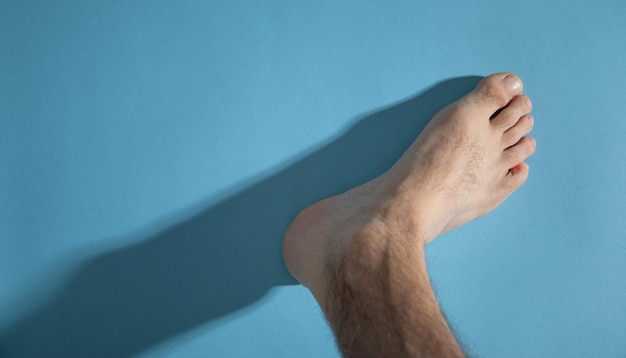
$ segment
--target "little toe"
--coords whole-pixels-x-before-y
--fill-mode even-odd
[[[520,95],[513,98],[508,105],[497,113],[491,120],[491,125],[495,128],[501,131],[505,131],[514,126],[523,115],[530,113],[532,108],[532,104],[528,96]]]
[[[502,138],[503,149],[509,148],[514,145],[524,136],[530,133],[534,125],[534,120],[532,116],[528,115],[524,115],[519,119],[515,125],[504,132]]]
[[[523,86],[521,79],[513,73],[498,73],[486,77],[481,80],[473,91],[466,95],[462,100],[469,105],[478,108],[485,116],[490,117],[497,111],[506,106],[516,96],[521,95]]]
[[[501,184],[503,189],[510,193],[517,189],[527,180],[529,172],[529,166],[524,162],[522,162],[510,169],[502,180]]]
[[[522,137],[518,142],[503,152],[503,162],[506,169],[514,168],[515,166],[524,161],[533,154],[536,148],[536,142],[534,138],[530,137]]]

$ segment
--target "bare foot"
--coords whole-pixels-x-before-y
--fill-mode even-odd
[[[359,252],[355,259],[375,262],[379,247],[387,245],[379,233],[397,232],[413,242],[406,244],[423,246],[440,234],[458,227],[494,209],[508,196],[525,182],[528,175],[528,166],[524,162],[535,150],[535,139],[526,136],[533,128],[533,118],[527,115],[531,109],[531,101],[522,94],[522,81],[512,73],[499,73],[484,78],[472,92],[439,112],[400,159],[384,174],[371,181],[337,196],[323,200],[308,207],[293,221],[286,234],[283,247],[283,254],[288,269],[293,276],[310,289],[323,308],[327,292],[324,275],[326,268],[355,250]]]

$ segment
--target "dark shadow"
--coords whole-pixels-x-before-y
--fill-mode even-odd
[[[457,99],[476,85],[480,77],[464,77],[444,81],[413,98],[365,117],[336,140],[281,171],[210,207],[198,214],[132,246],[106,253],[87,261],[50,300],[0,334],[0,354],[4,357],[125,357],[136,354],[195,327],[249,305],[260,298],[273,286],[296,284],[284,267],[281,254],[282,237],[289,223],[301,209],[322,198],[345,191],[378,175],[388,169],[410,144],[436,111]]]

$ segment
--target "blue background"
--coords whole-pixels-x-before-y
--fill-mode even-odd
[[[252,1],[1,1],[0,12],[0,356],[7,357],[337,357],[333,337],[311,295],[286,274],[280,255],[281,234],[298,211],[312,202],[368,180],[391,166],[436,110],[467,92],[481,76],[500,71],[518,72],[534,105],[537,152],[529,161],[531,174],[525,186],[493,213],[434,241],[427,249],[430,274],[445,313],[469,354],[482,357],[626,357],[626,258],[624,138],[626,134],[626,11],[624,1],[343,1],[273,1],[267,5]]]

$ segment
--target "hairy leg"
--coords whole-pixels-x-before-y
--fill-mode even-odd
[[[287,268],[303,285],[310,289],[324,312],[336,336],[341,350],[346,357],[458,357],[463,355],[442,314],[430,285],[424,255],[424,246],[440,234],[458,227],[492,210],[526,180],[529,168],[523,161],[535,151],[535,140],[527,136],[533,125],[530,100],[522,94],[522,83],[518,77],[508,72],[485,77],[472,92],[439,112],[400,159],[383,175],[340,195],[323,200],[308,207],[295,219],[286,233],[283,250]]]

